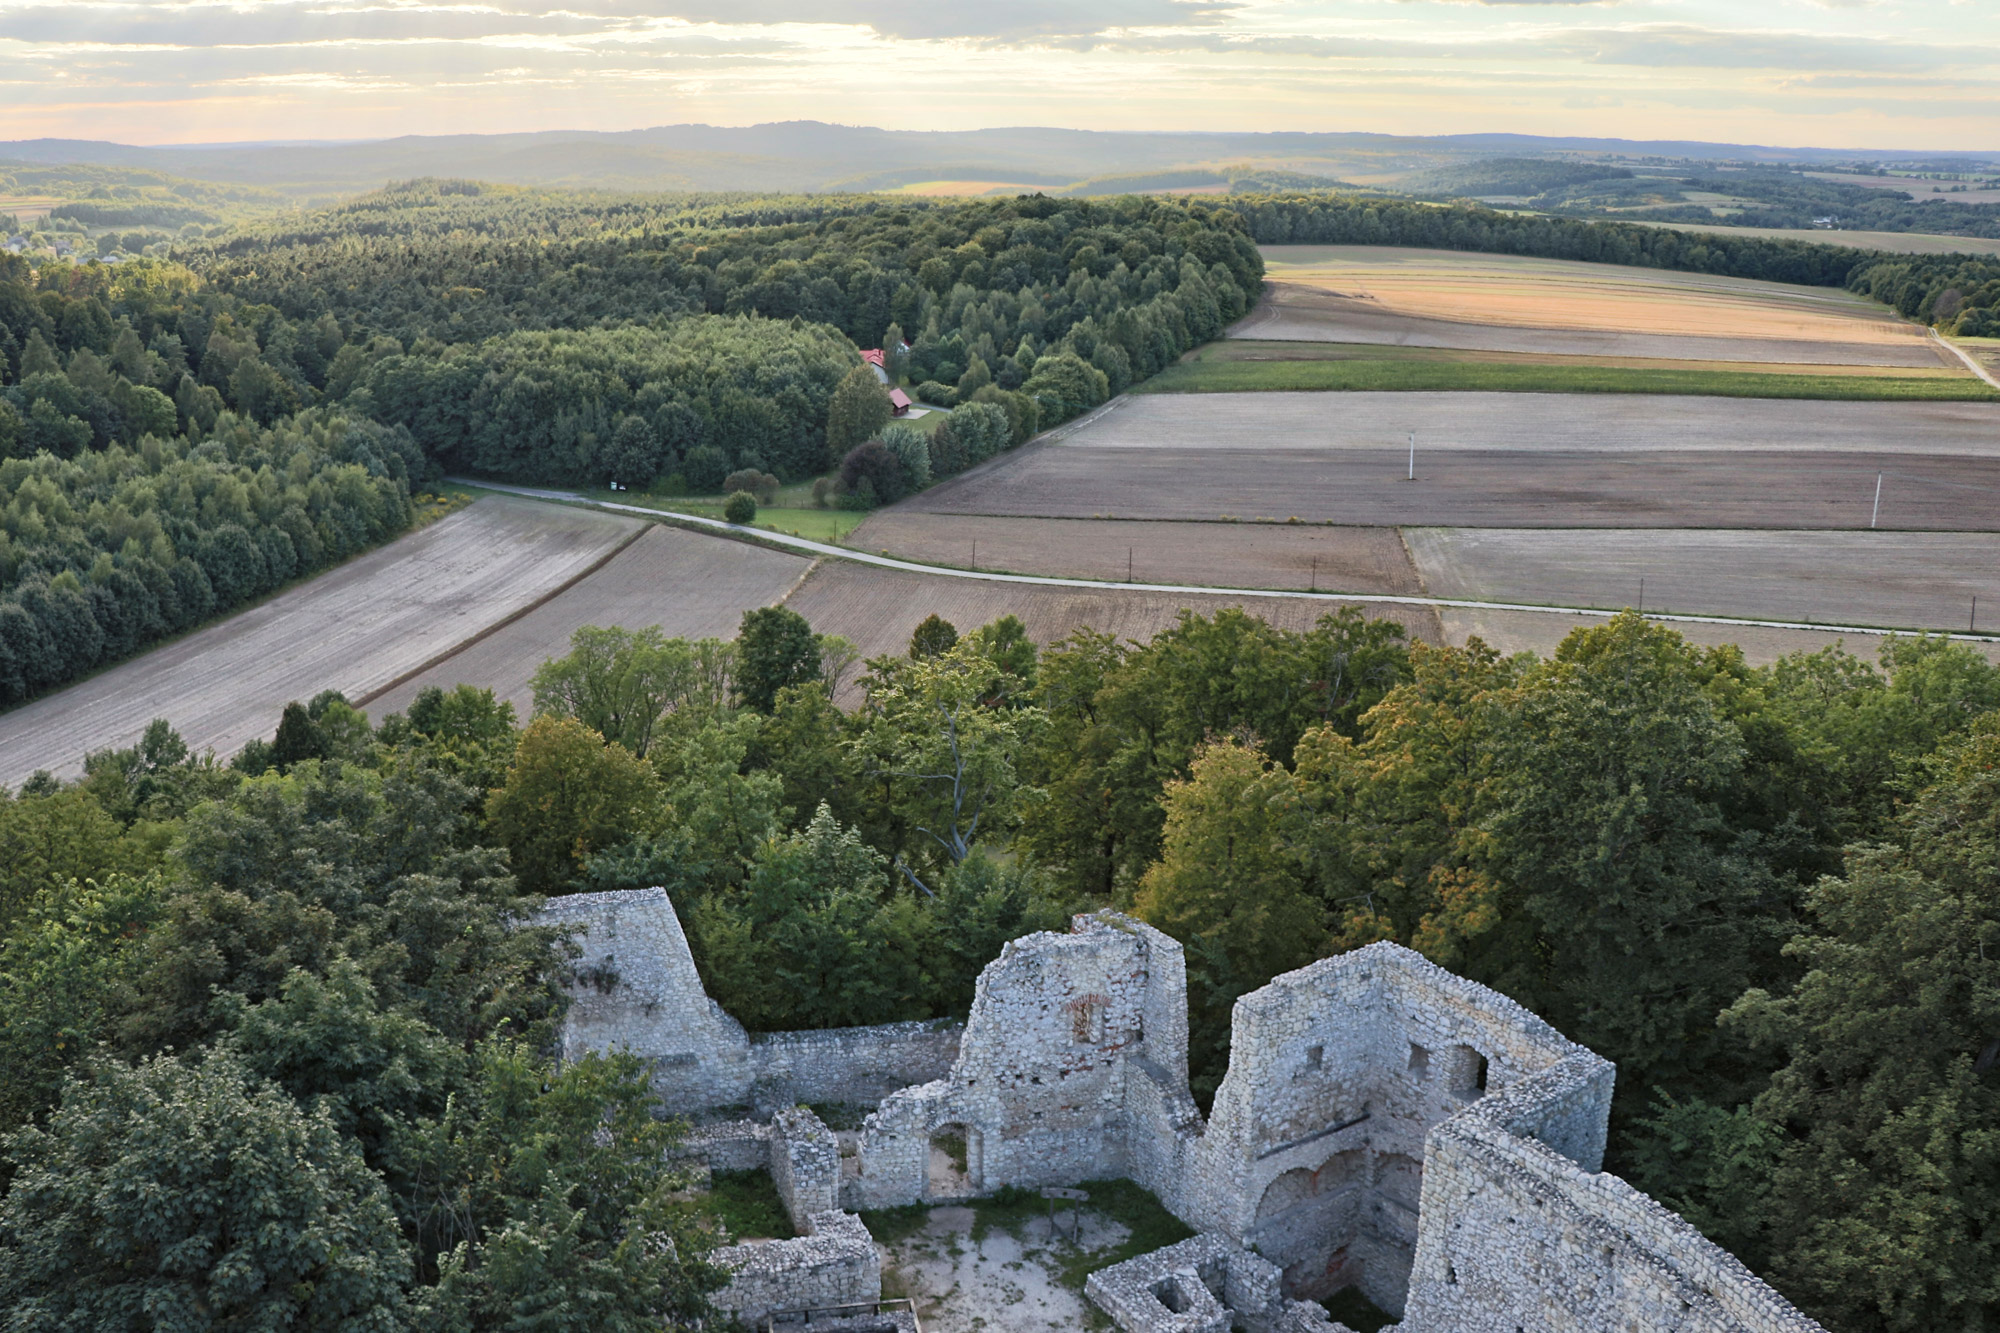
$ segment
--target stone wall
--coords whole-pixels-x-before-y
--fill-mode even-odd
[[[1825,1333],[1735,1259],[1671,1212],[1614,1175],[1589,1171],[1543,1143],[1508,1131],[1500,1114],[1468,1114],[1439,1127],[1431,1137],[1425,1171],[1421,1234],[1401,1333],[1462,1333],[1466,1330],[1528,1328],[1555,1333],[1593,1333],[1605,1329],[1673,1330],[1677,1333]]]
[[[772,1180],[797,1230],[805,1231],[810,1217],[837,1208],[840,1182],[840,1154],[836,1137],[814,1113],[802,1106],[780,1111],[773,1117],[770,1162]]]
[[[751,1034],[749,1056],[755,1070],[748,1100],[760,1108],[807,1103],[873,1106],[895,1090],[945,1077],[957,1057],[963,1026],[955,1022],[940,1020],[851,1028]]]
[[[1166,1087],[1186,1098],[1186,1011],[1184,967],[1180,945],[1150,927],[1107,913],[1076,918],[1070,934],[1037,933],[1010,942],[981,975],[958,1055],[946,1078],[895,1093],[866,1122],[850,1198],[859,1207],[881,1207],[988,1192],[1003,1185],[1041,1186],[1132,1174],[1126,1082],[1133,1061],[1149,1061]],[[940,1172],[932,1146],[939,1134],[964,1137],[967,1167],[963,1180]]]
[[[897,1088],[940,1078],[957,1056],[961,1028],[945,1021],[751,1035],[706,994],[674,907],[664,889],[654,888],[556,897],[544,903],[543,922],[573,928],[582,951],[561,1041],[566,1059],[587,1051],[628,1050],[649,1060],[660,1105],[672,1113],[695,1114],[727,1107],[754,1109],[763,1114],[801,1102],[872,1105]]]
[[[1284,1267],[1289,1294],[1317,1298],[1353,1284],[1391,1315],[1401,1315],[1417,1241],[1427,1136],[1433,1127],[1566,1061],[1581,1062],[1582,1077],[1562,1111],[1559,1140],[1594,1168],[1602,1154],[1614,1069],[1505,997],[1438,968],[1406,948],[1380,943],[1288,973],[1238,1001],[1233,1016],[1230,1064],[1204,1135],[1178,1134],[1187,1149],[1152,1186],[1182,1218],[1256,1249]]]
[[[766,1164],[808,1238],[726,1250],[736,1280],[724,1297],[740,1313],[873,1299],[880,1266],[858,1220],[833,1209],[889,1206],[1123,1175],[1135,1179],[1202,1235],[1190,1278],[1179,1249],[1094,1285],[1128,1330],[1209,1329],[1220,1315],[1272,1332],[1333,1327],[1298,1300],[1356,1285],[1409,1333],[1676,1329],[1676,1333],[1819,1333],[1817,1326],[1670,1212],[1600,1169],[1615,1069],[1513,1002],[1392,944],[1376,944],[1284,975],[1236,1002],[1229,1069],[1206,1120],[1188,1095],[1185,961],[1179,945],[1156,930],[1110,912],[1076,917],[1069,932],[1012,940],[981,975],[966,1027],[920,1024],[749,1037],[704,992],[666,894],[651,890],[552,899],[548,919],[581,927],[584,956],[564,1035],[564,1053],[623,1046],[651,1059],[664,1106],[691,1114],[753,1103],[779,1109],[768,1126],[737,1124],[698,1133],[688,1146],[716,1163]],[[845,1164],[834,1135],[798,1102],[863,1103],[881,1096]],[[1255,1271],[1249,1251],[1277,1277],[1286,1302],[1239,1308],[1220,1274]]]
[[[761,1330],[772,1313],[809,1307],[828,1307],[880,1300],[881,1266],[878,1251],[861,1219],[840,1211],[826,1211],[807,1219],[812,1233],[796,1239],[734,1245],[715,1252],[714,1261],[732,1274],[729,1286],[711,1298],[716,1307],[733,1316],[742,1328]]]

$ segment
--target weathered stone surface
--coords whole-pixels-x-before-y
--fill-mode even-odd
[[[544,922],[577,928],[582,953],[561,1040],[565,1056],[623,1048],[650,1061],[654,1088],[665,1111],[690,1114],[721,1107],[756,1108],[764,1113],[800,1102],[874,1104],[892,1090],[941,1077],[957,1055],[960,1027],[950,1022],[910,1022],[868,1027],[751,1035],[707,995],[671,901],[661,888],[559,896],[544,903]]]
[[[839,1211],[826,1211],[807,1219],[811,1234],[788,1240],[736,1245],[715,1252],[714,1261],[733,1275],[729,1286],[712,1298],[717,1307],[731,1314],[744,1328],[760,1330],[773,1312],[818,1306],[836,1306],[880,1299],[881,1267],[878,1251],[859,1217]]]
[[[654,890],[552,900],[550,918],[585,925],[583,981],[565,1029],[565,1051],[623,1046],[654,1059],[666,1107],[698,1113],[809,1087],[814,1102],[856,1102],[887,1087],[846,1164],[825,1124],[804,1108],[780,1110],[763,1136],[736,1128],[690,1144],[714,1162],[768,1164],[790,1209],[823,1235],[859,1221],[830,1209],[881,1207],[1122,1175],[1140,1183],[1203,1236],[1092,1277],[1089,1292],[1125,1329],[1183,1333],[1240,1325],[1257,1333],[1339,1330],[1305,1301],[1353,1285],[1402,1321],[1399,1333],[1594,1333],[1606,1329],[1717,1333],[1820,1333],[1817,1326],[1679,1218],[1600,1169],[1615,1069],[1512,1001],[1391,944],[1376,944],[1281,976],[1235,1005],[1229,1069],[1206,1121],[1188,1095],[1185,961],[1179,944],[1154,929],[1111,912],[1076,917],[1069,932],[1012,940],[982,974],[964,1031],[917,1024],[751,1039],[705,995],[665,893]],[[779,1249],[739,1261],[728,1299],[776,1308],[839,1303],[821,1290],[865,1288],[866,1277]]]

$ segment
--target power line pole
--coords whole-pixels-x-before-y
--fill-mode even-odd
[[[1414,481],[1414,460],[1415,438],[1413,430],[1409,435],[1409,448],[1407,480]]]
[[[1877,488],[1876,486],[1870,525],[1871,530],[1876,528],[1876,524],[1879,513],[1879,506],[1882,488],[1883,474],[1878,471]]]

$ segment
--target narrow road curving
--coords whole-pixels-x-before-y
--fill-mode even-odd
[[[923,563],[861,551],[792,535],[683,512],[594,499],[573,491],[518,486],[466,478],[447,478],[449,482],[535,499],[572,504],[684,524],[825,557],[925,575],[1044,587],[1173,594],[1250,595],[1337,604],[1390,605],[1568,615],[1608,615],[1606,608],[1506,602],[1432,596],[1098,580],[972,570]],[[2000,635],[1941,631],[1922,627],[1870,626],[1672,613],[1645,612],[1645,619],[1658,622],[1871,635],[1928,633],[1953,640],[1983,643],[2000,643]]]

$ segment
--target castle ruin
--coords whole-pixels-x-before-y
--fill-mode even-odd
[[[739,1277],[718,1301],[749,1323],[782,1308],[848,1302],[880,1277],[854,1211],[1114,1177],[1132,1178],[1200,1234],[1193,1240],[1092,1274],[1086,1294],[1122,1328],[1147,1333],[1284,1333],[1339,1329],[1313,1301],[1352,1285],[1398,1320],[1398,1333],[1588,1333],[1611,1329],[1714,1333],[1819,1333],[1819,1326],[1671,1212],[1601,1169],[1615,1068],[1515,1003],[1392,944],[1375,944],[1283,975],[1235,1003],[1228,1071],[1206,1118],[1188,1093],[1185,962],[1178,942],[1115,912],[1078,916],[1069,934],[1039,933],[1012,940],[982,973],[966,1025],[924,1024],[750,1036],[706,995],[667,894],[654,889],[552,899],[548,919],[580,928],[579,981],[563,1034],[565,1055],[622,1047],[650,1060],[663,1110],[704,1121],[689,1146],[716,1166],[768,1168],[802,1236],[719,1255]],[[876,1104],[849,1154],[803,1102]]]

